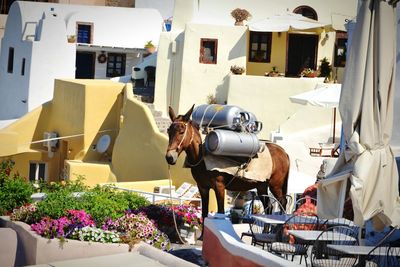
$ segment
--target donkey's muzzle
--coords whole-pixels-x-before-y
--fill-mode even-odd
[[[175,151],[169,151],[167,152],[165,157],[168,164],[173,165],[176,163],[178,157],[178,153]]]

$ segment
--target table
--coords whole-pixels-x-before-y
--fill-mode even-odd
[[[288,233],[304,241],[315,241],[320,235],[323,231],[315,230],[289,230]],[[345,239],[349,241],[353,241],[357,239],[354,238],[346,235],[342,233],[336,232],[330,232],[332,233],[322,235],[319,239],[321,241],[336,241],[343,240]]]
[[[256,220],[263,222],[266,224],[275,224],[273,225],[283,224],[287,221],[286,220],[293,216],[294,215],[282,214],[269,214],[263,215],[259,214],[261,215],[252,215],[252,217]]]

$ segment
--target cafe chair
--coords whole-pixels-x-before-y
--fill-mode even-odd
[[[266,203],[264,207],[263,206],[264,210],[263,213],[266,214],[285,214],[288,212],[287,211],[286,207],[283,207],[282,205],[274,196],[270,195],[259,195],[258,198],[262,201],[260,202]],[[288,195],[290,198],[292,197]]]
[[[265,249],[266,244],[269,251],[269,246],[271,243],[276,241],[276,233],[272,231],[270,231],[270,228],[263,222],[259,220],[255,219],[253,220],[254,221],[249,223],[250,230],[250,234],[252,239],[251,241],[251,245],[256,246],[261,246],[263,250],[264,249]],[[244,236],[243,232],[241,238]]]
[[[298,240],[293,236],[288,233],[289,230],[317,230],[319,221],[317,216],[313,214],[305,214],[299,213],[290,217],[284,224],[280,226],[282,228],[277,231],[276,238],[277,241],[272,243],[270,247],[270,251],[275,254],[283,256],[287,259],[290,255],[293,262],[295,256],[300,256],[300,265],[304,256],[306,266],[308,266],[307,260],[309,243],[305,241]]]
[[[315,241],[312,247],[311,252],[311,267],[339,267],[355,266],[358,261],[358,256],[353,254],[348,254],[337,251],[328,247],[327,244],[338,245],[343,245],[358,246],[357,232],[356,232],[351,228],[347,226],[342,225],[338,225],[329,228],[323,231],[322,232]]]
[[[365,267],[400,267],[400,247],[396,247],[391,237],[397,229],[396,228],[392,228],[378,243],[368,254],[366,258],[366,262]]]

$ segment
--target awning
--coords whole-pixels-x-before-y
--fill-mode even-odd
[[[286,13],[288,14],[277,15],[266,18],[252,23],[248,23],[248,26],[251,31],[268,32],[286,32],[292,30],[302,30],[321,29],[319,30],[326,29],[332,29],[331,25],[326,23],[322,23],[312,19],[310,19],[299,14],[291,13]]]

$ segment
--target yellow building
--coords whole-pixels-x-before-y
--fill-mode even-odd
[[[136,182],[125,186],[148,191],[153,191],[154,186],[167,185],[169,176],[168,167],[164,157],[168,141],[166,136],[160,133],[154,121],[153,115],[147,106],[134,98],[131,86],[106,80],[55,80],[54,99],[26,115],[0,132],[0,161],[11,159],[16,163],[13,171],[32,180],[43,178],[49,181],[58,181],[62,179],[74,179],[79,175],[85,176],[87,184],[92,185],[107,182]],[[189,172],[181,168],[181,163],[171,169],[174,185],[179,186],[182,182],[187,181],[194,183]]]

